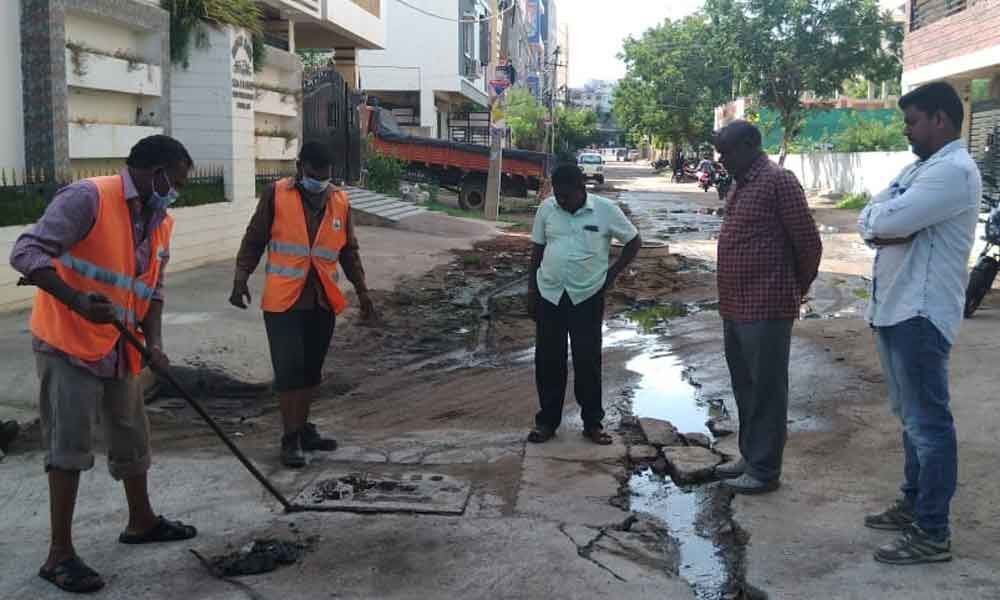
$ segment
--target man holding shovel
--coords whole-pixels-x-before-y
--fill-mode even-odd
[[[334,330],[337,315],[347,306],[339,285],[338,265],[357,292],[363,321],[375,321],[376,313],[365,282],[365,276],[351,220],[347,193],[331,185],[332,159],[326,147],[316,142],[303,144],[299,157],[296,177],[279,180],[265,190],[248,227],[236,260],[236,271],[230,303],[245,310],[251,300],[248,281],[266,249],[268,253],[262,306],[284,431],[281,441],[281,461],[287,467],[300,468],[306,464],[305,451],[334,451],[338,446],[334,439],[321,437],[314,424],[308,421],[310,404],[321,381],[323,366]]]
[[[39,378],[41,429],[50,494],[51,543],[48,557],[38,574],[67,592],[86,593],[102,589],[104,580],[78,557],[72,543],[72,523],[81,471],[93,467],[92,429],[100,410],[111,476],[123,482],[129,510],[128,524],[119,538],[120,543],[133,544],[186,540],[196,536],[196,528],[158,516],[151,507],[146,483],[150,461],[149,426],[138,376],[143,366],[139,351],[128,345],[114,325],[115,320],[144,341],[158,367],[165,368],[170,364],[162,349],[163,274],[168,258],[173,221],[166,211],[186,181],[193,162],[183,145],[172,137],[156,135],[137,142],[119,175],[81,180],[58,191],[39,220],[15,242],[10,264],[38,289],[30,319]]]

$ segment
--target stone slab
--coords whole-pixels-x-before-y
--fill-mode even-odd
[[[671,475],[677,483],[684,484],[704,481],[713,477],[713,470],[722,460],[720,456],[708,449],[696,446],[688,447],[668,447],[663,449],[663,453],[668,465],[668,469]]]
[[[683,440],[677,430],[670,422],[659,419],[649,418],[641,418],[639,421],[641,428],[649,444],[662,447],[667,446],[676,446],[683,445]]]

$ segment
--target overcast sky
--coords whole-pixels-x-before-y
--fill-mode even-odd
[[[569,83],[571,87],[578,87],[591,79],[613,80],[621,78],[625,71],[624,66],[616,57],[622,46],[622,41],[629,35],[638,36],[647,29],[661,22],[666,18],[680,18],[694,11],[701,6],[703,0],[561,0],[558,4],[558,18],[569,25],[570,43]]]

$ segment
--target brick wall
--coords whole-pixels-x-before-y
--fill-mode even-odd
[[[941,61],[957,57],[995,46],[1000,45],[1000,0],[969,0],[970,7],[960,13],[925,26],[915,31],[907,31],[904,47],[904,71],[908,71]]]

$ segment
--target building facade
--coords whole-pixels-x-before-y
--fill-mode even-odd
[[[8,0],[0,3],[3,52],[0,68],[8,83],[0,93],[0,113],[6,135],[0,140],[0,169],[43,174],[48,178],[65,179],[72,175],[118,168],[139,138],[165,132],[183,141],[199,165],[224,170],[226,200],[246,200],[255,197],[254,174],[265,169],[289,170],[298,149],[301,132],[301,62],[295,52],[297,46],[336,51],[337,68],[352,83],[358,80],[353,56],[358,48],[380,48],[386,39],[381,0],[260,0],[267,43],[264,65],[253,65],[253,36],[239,28],[204,26],[208,45],[192,45],[187,64],[171,64],[169,15],[156,0]]]
[[[490,58],[490,20],[489,3],[485,0],[427,0],[420,3],[420,10],[395,2],[386,2],[383,8],[388,25],[384,49],[359,52],[358,65],[360,88],[370,97],[377,98],[381,105],[393,111],[404,130],[414,134],[443,139],[448,137],[450,114],[484,110],[488,103],[486,67]]]
[[[948,81],[957,88],[965,104],[967,117],[963,129],[963,136],[968,142],[970,151],[980,165],[987,191],[995,193],[1000,190],[993,182],[1000,177],[1000,154],[996,147],[1000,137],[1000,0],[909,0],[907,14],[908,20],[904,48],[903,91],[934,81]]]

